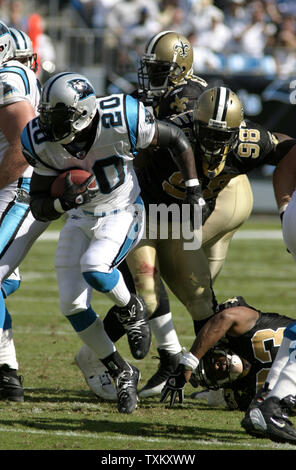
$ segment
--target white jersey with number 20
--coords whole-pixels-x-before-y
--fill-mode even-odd
[[[84,205],[83,209],[96,214],[98,210],[107,211],[123,208],[134,202],[139,194],[140,190],[133,167],[133,161],[138,149],[145,148],[150,145],[155,133],[155,122],[153,117],[143,104],[129,95],[116,94],[97,99],[97,113],[95,117],[97,121],[97,128],[88,149],[82,150],[72,144],[65,146],[58,143],[49,141],[40,128],[38,118],[34,119],[27,125],[22,134],[22,141],[23,151],[28,161],[34,168],[34,172],[40,175],[49,176],[56,175],[70,168],[81,168],[95,174],[98,183],[99,191],[95,198],[89,203]],[[75,154],[81,158],[75,158]]]

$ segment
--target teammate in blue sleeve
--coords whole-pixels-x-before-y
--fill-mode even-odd
[[[48,222],[41,222],[34,219],[29,206],[29,189],[32,170],[22,153],[20,141],[21,131],[29,120],[36,116],[40,93],[40,85],[34,72],[36,60],[33,50],[31,41],[27,34],[15,28],[8,29],[4,23],[0,22],[0,169],[0,280],[1,284],[0,299],[0,399],[7,399],[13,401],[24,401],[24,393],[20,378],[17,373],[19,367],[16,355],[12,332],[12,322],[11,317],[5,306],[5,298],[17,290],[20,284],[19,265],[36,239],[48,227]]]

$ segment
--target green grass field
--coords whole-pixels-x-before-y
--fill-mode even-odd
[[[23,281],[19,290],[7,300],[7,306],[13,317],[14,334],[21,374],[24,378],[25,400],[23,404],[0,401],[0,450],[168,450],[263,450],[296,449],[288,444],[277,444],[265,439],[253,438],[246,434],[239,424],[244,414],[236,411],[231,412],[219,407],[211,408],[205,403],[197,403],[188,397],[194,389],[189,385],[185,389],[186,400],[183,405],[172,408],[160,403],[158,398],[151,398],[139,401],[138,409],[131,415],[118,414],[116,404],[100,401],[91,394],[73,359],[81,344],[68,322],[59,312],[58,290],[53,266],[56,241],[37,241],[22,264]],[[243,239],[237,238],[232,241],[224,268],[214,288],[219,301],[235,295],[243,295],[249,303],[264,311],[274,311],[296,318],[296,267],[281,239]],[[193,330],[190,316],[172,295],[171,304],[176,328],[183,346],[189,348],[193,340]],[[130,355],[126,339],[122,338],[117,344],[119,351],[142,371],[141,387],[157,368],[158,360],[152,357],[158,354],[154,341],[147,357],[141,361],[134,360]],[[280,220],[268,218],[251,218],[240,231],[280,230]],[[103,319],[110,305],[103,296],[95,293],[91,305]],[[59,224],[54,223],[50,230],[59,228]]]

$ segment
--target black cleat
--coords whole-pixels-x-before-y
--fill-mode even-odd
[[[296,397],[292,395],[289,395],[280,400],[280,405],[284,413],[290,416],[295,416],[296,412]]]
[[[282,404],[279,398],[273,396],[265,399],[262,403],[248,411],[241,423],[242,426],[249,434],[259,436],[266,437],[276,442],[286,442],[296,444],[296,431],[293,427],[292,423],[282,409]]]
[[[24,391],[22,385],[21,377],[17,375],[16,370],[10,368],[6,363],[0,367],[0,400],[6,400],[18,402],[24,402]]]
[[[260,436],[264,437],[264,432],[261,430],[256,428],[253,423],[250,417],[250,413],[252,409],[259,407],[267,397],[270,391],[271,391],[268,387],[268,383],[265,383],[259,390],[254,397],[249,405],[244,418],[241,422],[242,427],[251,435],[256,437]]]
[[[173,355],[164,349],[157,349],[159,354],[160,363],[158,369],[154,375],[150,378],[144,387],[140,390],[138,394],[140,398],[144,398],[156,395],[160,395],[161,391],[165,384],[168,378],[176,369],[182,356],[182,351]]]
[[[115,314],[125,330],[127,334],[130,351],[135,359],[143,359],[147,354],[149,350],[151,342],[151,330],[144,301],[139,297],[134,294],[131,294],[131,301],[132,305],[129,307],[113,307]]]
[[[121,413],[126,413],[131,414],[137,407],[137,400],[138,402],[137,393],[137,386],[140,379],[140,371],[135,367],[129,364],[130,370],[124,370],[115,378],[115,382],[117,391],[118,401],[118,411]]]

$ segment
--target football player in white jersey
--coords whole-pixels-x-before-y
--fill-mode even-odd
[[[135,331],[130,328],[134,325],[139,329],[148,324],[145,306],[141,299],[129,291],[117,266],[136,245],[142,236],[144,223],[144,208],[137,179],[133,167],[133,161],[138,149],[158,146],[169,148],[181,171],[187,188],[187,201],[197,212],[196,222],[201,224],[201,209],[204,204],[197,176],[192,148],[184,133],[176,126],[155,120],[143,104],[129,95],[117,94],[96,99],[94,90],[88,79],[76,73],[66,72],[51,77],[44,85],[39,108],[39,116],[28,123],[21,135],[24,155],[34,168],[31,184],[31,210],[37,220],[46,221],[56,219],[69,210],[69,216],[61,232],[55,260],[60,296],[60,308],[84,343],[97,354],[116,383],[119,413],[131,413],[137,406],[137,388],[139,373],[137,368],[128,364],[120,355],[104,329],[103,323],[91,307],[92,288],[104,294],[114,303],[114,313],[126,329],[131,350]],[[53,182],[59,174],[76,167],[87,171],[92,174],[82,185],[74,184],[68,171],[64,181],[64,192],[58,197],[52,197],[50,190]]]
[[[17,374],[18,364],[12,333],[12,324],[11,317],[5,306],[5,298],[12,293],[19,287],[20,281],[18,266],[30,248],[35,239],[44,231],[48,223],[36,221],[32,216],[29,205],[29,189],[32,170],[23,156],[20,141],[20,134],[26,123],[36,115],[40,96],[39,85],[33,69],[35,68],[32,44],[28,36],[23,32],[15,29],[9,30],[5,24],[0,21],[0,190],[0,280],[1,284],[0,301],[0,399],[7,399],[13,401],[24,401],[24,394],[22,384]]]

